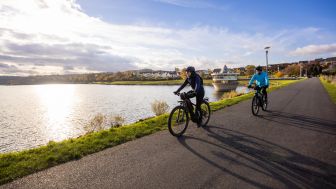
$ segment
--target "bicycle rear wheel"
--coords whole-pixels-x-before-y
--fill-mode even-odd
[[[208,123],[210,119],[211,113],[211,111],[210,106],[208,102],[204,100],[201,105],[201,116],[202,118],[201,123],[202,127],[205,127]]]
[[[251,105],[252,109],[252,114],[254,115],[258,115],[259,109],[259,100],[257,96],[254,96],[252,102],[252,107]]]
[[[170,133],[174,136],[178,137],[183,135],[186,130],[188,126],[189,121],[189,117],[187,112],[184,106],[176,106],[171,112],[168,121],[168,128]]]
[[[265,94],[264,96],[263,94],[262,98],[262,102],[263,102],[262,106],[262,110],[265,111],[267,110],[268,104]]]

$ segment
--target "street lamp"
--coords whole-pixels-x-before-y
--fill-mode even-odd
[[[271,48],[267,46],[268,47],[263,48],[266,50],[266,72],[268,75],[268,50]]]

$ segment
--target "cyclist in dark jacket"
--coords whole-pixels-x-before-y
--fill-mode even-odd
[[[203,80],[196,72],[194,67],[190,66],[186,69],[187,74],[187,78],[184,83],[180,86],[178,90],[173,93],[177,94],[178,93],[188,84],[191,86],[194,91],[195,92],[188,96],[188,98],[192,98],[196,96],[196,115],[198,119],[198,123],[199,122],[201,121],[199,116],[197,115],[201,115],[198,113],[201,112],[201,104],[203,100],[205,93],[203,85]]]

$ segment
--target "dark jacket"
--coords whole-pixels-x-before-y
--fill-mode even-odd
[[[180,92],[187,84],[191,84],[190,85],[194,91],[195,91],[196,95],[204,93],[203,80],[197,73],[193,72],[190,77],[185,80],[185,82],[181,85],[177,91],[178,92]]]

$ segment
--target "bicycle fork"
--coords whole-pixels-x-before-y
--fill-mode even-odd
[[[182,111],[182,120],[180,120],[181,110],[180,108],[178,111],[177,119],[176,120],[177,124],[179,122],[183,122],[184,121],[185,111]]]

